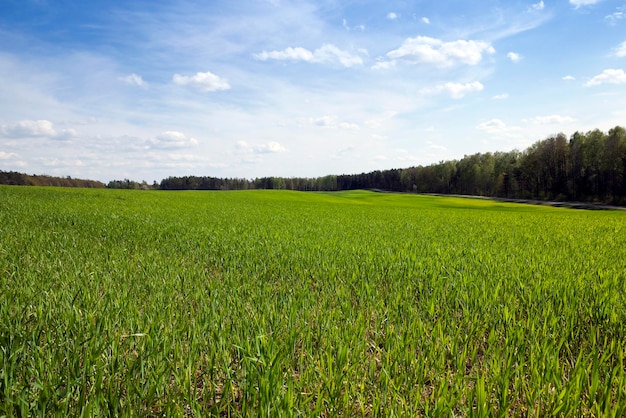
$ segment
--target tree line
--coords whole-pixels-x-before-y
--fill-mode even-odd
[[[11,185],[42,186],[70,187],[91,188],[104,188],[105,184],[99,181],[94,180],[76,179],[69,176],[65,177],[58,177],[46,175],[30,175],[13,171],[4,171],[0,170],[0,184]]]
[[[586,133],[576,132],[569,139],[561,133],[537,142],[523,151],[477,153],[458,160],[444,161],[435,164],[401,169],[380,170],[358,174],[331,175],[314,178],[297,178],[267,177],[252,179],[201,177],[196,176],[170,177],[161,181],[159,188],[163,190],[231,190],[254,189],[281,189],[305,191],[333,191],[357,189],[377,189],[386,191],[470,195],[525,199],[592,202],[622,205],[626,204],[626,130],[618,125],[605,133],[597,129]]]

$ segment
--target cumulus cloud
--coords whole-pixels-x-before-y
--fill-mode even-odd
[[[400,47],[387,53],[387,57],[393,60],[401,60],[418,64],[430,64],[442,67],[447,67],[457,64],[477,65],[483,59],[483,55],[488,54],[492,54],[496,51],[488,42],[472,40],[458,40],[450,42],[445,42],[439,39],[426,36],[416,36],[418,37],[406,39]]]
[[[395,20],[400,16],[394,12],[389,12],[387,15],[387,19],[391,20]]]
[[[605,84],[622,84],[626,83],[626,73],[621,69],[606,69],[600,74],[595,76],[589,81],[585,85],[589,87],[594,86]]]
[[[615,50],[615,56],[620,57],[626,57],[626,41],[625,41],[619,45]]]
[[[522,57],[520,54],[513,52],[509,52],[507,55],[508,58],[514,63],[521,61]]]
[[[190,86],[204,92],[211,92],[221,90],[229,90],[231,87],[228,81],[210,72],[199,72],[192,76],[187,76],[176,74],[174,75],[172,80],[175,84],[183,86]]]
[[[592,5],[598,3],[603,0],[569,0],[570,4],[571,4],[577,8],[581,7],[582,6]]]
[[[127,84],[135,86],[144,88],[148,86],[148,85],[142,78],[142,77],[134,73],[124,77],[120,77],[119,80],[122,81]]]
[[[158,135],[154,138],[149,141],[150,146],[156,148],[182,148],[191,146],[196,144],[199,142],[194,138],[187,137],[184,133],[173,131],[165,131]]]
[[[257,54],[253,54],[253,58],[263,61],[270,60],[281,60],[302,61],[312,63],[338,63],[346,67],[363,64],[363,59],[359,56],[343,50],[331,44],[325,44],[313,51],[300,47],[293,48],[289,47],[283,50],[265,51]]]
[[[426,24],[430,24],[431,23],[429,18],[427,17],[423,17],[422,16],[421,21]]]
[[[510,137],[514,137],[519,136],[519,132],[521,131],[521,128],[516,126],[509,126],[504,122],[496,117],[492,119],[481,123],[476,126],[477,129],[493,135],[505,136]]]
[[[567,81],[574,81],[576,78],[570,75],[565,75],[567,76],[562,77],[562,80]]]
[[[257,155],[259,154],[282,153],[288,151],[284,146],[277,142],[271,141],[265,144],[258,144],[254,145],[242,140],[237,142],[236,146],[239,152],[245,154],[253,154]]]
[[[60,130],[56,129],[51,121],[45,120],[24,120],[12,125],[0,125],[0,135],[4,137],[13,138],[47,138],[57,140],[68,140],[74,138],[77,134],[74,129],[64,129]]]
[[[548,115],[546,116],[539,116],[534,118],[529,121],[537,124],[564,124],[574,122],[577,120],[574,118],[569,116],[555,115]]]
[[[508,93],[501,93],[503,94],[499,94],[492,97],[492,99],[497,100],[501,100],[506,99],[510,96],[509,95]]]
[[[452,98],[457,99],[464,97],[467,93],[482,91],[484,87],[481,82],[475,81],[477,82],[465,83],[447,83],[430,88],[423,89],[421,94],[434,94],[445,93],[449,94]]]

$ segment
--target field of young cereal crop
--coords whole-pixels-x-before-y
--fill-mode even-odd
[[[213,192],[148,192],[109,190],[0,187],[0,416],[86,415],[193,416],[221,415],[404,416],[624,416],[626,410],[626,212],[574,210],[455,198],[351,192],[326,194],[271,191]]]

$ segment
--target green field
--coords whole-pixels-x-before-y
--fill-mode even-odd
[[[363,192],[313,193],[274,191],[208,192],[167,192],[45,188],[4,186],[0,190],[0,416],[104,416],[108,415],[159,416],[392,416],[622,416],[626,414],[626,212],[575,210],[467,199]]]

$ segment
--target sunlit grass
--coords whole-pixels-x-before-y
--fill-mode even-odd
[[[364,192],[310,193],[271,191],[223,192],[151,192],[0,187],[0,416],[79,415],[285,415],[330,416],[510,415],[621,416],[626,412],[626,303],[626,212],[570,210],[469,199]]]

